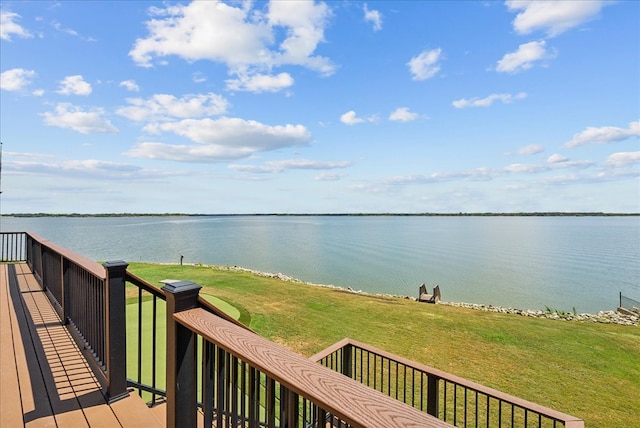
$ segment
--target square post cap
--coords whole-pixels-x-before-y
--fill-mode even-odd
[[[194,291],[198,290],[202,288],[202,286],[191,281],[166,279],[159,282],[165,284],[162,288],[163,291],[175,294],[181,293],[189,291]]]

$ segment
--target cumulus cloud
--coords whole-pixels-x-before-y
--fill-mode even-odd
[[[105,113],[103,109],[99,108],[88,110],[84,110],[78,107],[68,103],[58,103],[54,112],[47,112],[43,114],[45,124],[51,126],[74,130],[83,134],[96,133],[117,133],[120,131],[110,123],[111,122],[103,117]]]
[[[134,92],[138,92],[140,91],[140,87],[138,85],[135,81],[136,80],[126,80],[119,83],[119,87],[123,87],[130,91]]]
[[[148,37],[137,39],[129,55],[139,66],[151,67],[155,59],[171,56],[177,56],[188,61],[209,60],[226,64],[232,75],[242,73],[250,77],[255,74],[263,74],[275,67],[285,65],[297,65],[314,70],[323,75],[330,75],[335,71],[335,67],[328,58],[313,54],[319,43],[324,42],[324,32],[331,11],[325,3],[295,1],[291,2],[271,1],[266,10],[258,9],[261,3],[241,2],[238,7],[219,1],[196,2],[185,5],[172,5],[165,8],[151,7],[149,11],[153,18],[146,22]],[[277,80],[275,87],[272,81],[266,82],[272,91],[282,86],[283,80]],[[251,86],[242,85],[243,80],[239,79],[235,84],[247,91]],[[257,89],[264,90],[264,85],[257,84]],[[279,79],[287,78],[281,75]]]
[[[629,166],[635,164],[640,163],[640,150],[635,152],[621,152],[610,154],[604,163],[604,165],[614,167],[622,167]]]
[[[394,121],[407,122],[412,121],[418,118],[418,114],[409,111],[409,108],[405,107],[399,107],[389,115],[389,120]]]
[[[64,80],[60,81],[60,86],[57,93],[65,95],[79,95],[86,96],[92,93],[92,87],[89,83],[84,80],[82,75],[74,75],[72,76],[67,76]]]
[[[225,114],[228,107],[228,101],[222,96],[212,93],[206,94],[186,95],[180,98],[167,94],[156,94],[147,99],[139,98],[130,98],[126,100],[129,105],[116,109],[117,114],[128,118],[135,121],[163,121],[175,118],[182,119]]]
[[[513,74],[527,70],[533,67],[536,62],[549,60],[554,58],[557,54],[554,52],[547,52],[546,47],[546,41],[542,40],[543,41],[534,41],[522,44],[518,48],[515,52],[505,54],[503,58],[497,62],[496,71]]]
[[[341,115],[340,120],[343,123],[347,125],[353,125],[366,122],[376,122],[376,116],[371,116],[364,118],[358,117],[355,111],[351,110]]]
[[[18,91],[29,85],[31,82],[31,80],[36,74],[34,70],[28,70],[20,68],[14,68],[1,73],[0,76],[0,89],[10,91]]]
[[[499,101],[505,104],[511,103],[514,100],[518,100],[526,98],[527,94],[523,92],[514,95],[510,94],[492,94],[484,98],[478,98],[464,99],[457,100],[452,102],[452,105],[457,108],[480,107],[487,107],[491,106],[494,102]]]
[[[440,66],[438,62],[441,60],[442,52],[441,48],[430,50],[426,50],[411,59],[407,64],[409,67],[413,80],[425,80],[433,77],[440,71]]]
[[[369,10],[367,4],[364,4],[363,8],[364,12],[364,18],[366,22],[372,23],[374,31],[378,31],[382,29],[382,14],[377,10]]]
[[[256,93],[265,92],[276,92],[294,85],[294,80],[289,73],[282,72],[277,75],[261,74],[248,75],[243,73],[238,75],[238,78],[226,80],[227,89],[238,91],[247,91]]]
[[[514,29],[520,34],[529,34],[538,30],[545,31],[549,37],[553,37],[575,27],[576,27],[597,17],[600,11],[606,2],[598,0],[581,1],[567,0],[557,0],[553,1],[541,0],[508,0],[504,3],[510,11],[518,13],[513,22]]]
[[[194,145],[172,145],[155,142],[142,142],[127,152],[128,156],[155,159],[162,159],[189,162],[213,162],[245,158],[255,153],[276,150],[281,148],[307,145],[312,135],[303,125],[285,125],[271,126],[255,121],[224,117],[214,120],[209,118],[199,119],[185,119],[180,121],[146,125],[145,130],[151,133],[171,132],[184,137],[198,144]]]
[[[344,168],[351,166],[353,162],[347,161],[340,161],[334,162],[309,160],[303,159],[294,159],[292,160],[287,160],[269,161],[262,165],[241,165],[235,164],[229,165],[229,168],[238,171],[256,173],[280,173],[286,170],[328,170]]]
[[[13,34],[14,35],[24,38],[29,38],[33,36],[29,32],[16,22],[21,16],[13,12],[5,11],[0,11],[0,39],[10,41]]]
[[[563,145],[568,148],[573,148],[589,144],[605,144],[624,140],[633,137],[640,137],[640,121],[634,121],[630,123],[628,128],[624,128],[608,126],[598,128],[596,127],[588,127],[583,131],[574,135],[572,139]]]

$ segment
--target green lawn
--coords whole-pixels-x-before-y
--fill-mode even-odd
[[[584,419],[588,427],[640,427],[640,328],[623,326],[538,319],[438,305],[419,303],[409,299],[355,295],[334,289],[281,281],[244,272],[208,267],[132,263],[128,269],[154,285],[167,278],[191,280],[203,286],[201,293],[216,297],[214,303],[265,337],[307,357],[347,336],[416,361]]]

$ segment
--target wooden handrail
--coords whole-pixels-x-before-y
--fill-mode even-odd
[[[177,322],[267,375],[297,394],[310,400],[355,427],[447,427],[451,425],[369,388],[355,381],[284,348],[258,335],[226,321],[200,308],[175,313],[173,317]]]
[[[584,421],[574,416],[560,412],[550,408],[520,398],[448,373],[437,369],[393,354],[381,349],[375,347],[349,338],[346,338],[310,357],[311,361],[319,361],[346,346],[353,346],[370,352],[378,355],[382,357],[415,369],[424,373],[478,392],[495,399],[500,400],[556,420],[561,421],[565,424],[565,428],[580,428],[584,427]]]
[[[73,262],[98,278],[102,279],[106,279],[106,271],[103,265],[76,253],[42,237],[32,232],[26,232],[27,235],[44,246],[54,251],[68,260]]]

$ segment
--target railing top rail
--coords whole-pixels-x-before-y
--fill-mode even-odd
[[[370,345],[349,338],[345,338],[331,347],[326,349],[311,357],[311,361],[318,361],[335,351],[335,347],[339,345],[338,349],[347,345],[351,345],[368,351],[390,360],[416,369],[429,375],[433,375],[439,378],[479,392],[486,395],[512,404],[519,407],[527,409],[553,419],[567,423],[577,422],[581,423],[583,420],[574,416],[560,412],[555,410],[500,391],[471,381],[434,368],[393,354]],[[332,348],[334,351],[329,352]]]
[[[297,394],[311,400],[336,416],[354,426],[367,427],[377,426],[392,427],[447,427],[451,425],[389,397],[278,345],[258,335],[226,321],[200,308],[180,312],[173,315],[175,320],[235,356],[266,374]]]
[[[54,251],[76,264],[80,266],[95,276],[102,279],[106,279],[106,271],[103,265],[96,262],[67,249],[32,232],[25,232],[28,236],[41,244]]]
[[[213,304],[208,301],[200,295],[198,297],[198,304],[203,308],[208,311],[246,330],[253,332],[251,328],[243,324],[239,321],[228,315],[228,314],[221,310]]]
[[[131,272],[127,269],[126,274],[126,281],[131,283],[145,291],[163,300],[166,300],[165,292],[160,288],[155,286]],[[198,296],[198,304],[206,310],[215,314],[241,327],[251,331],[251,329],[233,318],[221,310],[201,296]]]
[[[145,280],[141,278],[127,270],[126,272],[126,276],[125,280],[150,293],[157,297],[161,298],[163,300],[167,300],[164,291],[160,288],[154,286]]]

